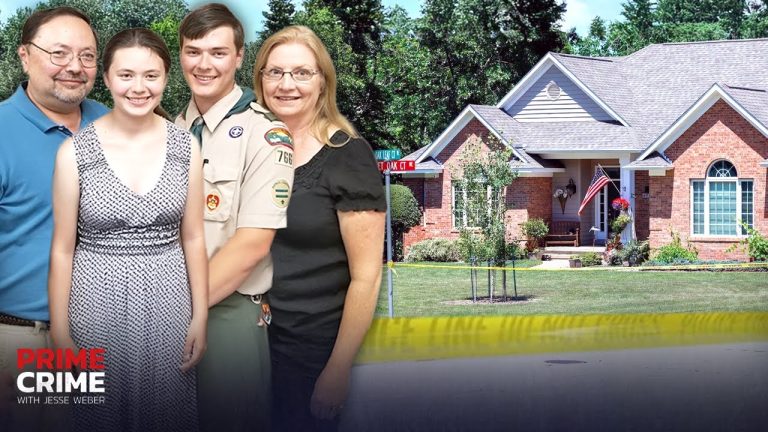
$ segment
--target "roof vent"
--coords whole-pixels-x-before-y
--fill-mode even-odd
[[[561,89],[554,81],[550,81],[546,87],[545,89],[547,96],[550,100],[557,100],[560,98],[561,94]]]

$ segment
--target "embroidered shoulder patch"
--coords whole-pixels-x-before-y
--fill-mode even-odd
[[[273,146],[284,146],[292,149],[293,145],[292,138],[290,133],[287,129],[280,127],[276,128],[273,128],[266,132],[265,138],[268,143]]]
[[[288,206],[290,194],[290,186],[286,180],[279,180],[273,184],[272,189],[272,199],[274,204],[279,208],[285,208]]]

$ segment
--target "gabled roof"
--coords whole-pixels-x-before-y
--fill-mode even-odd
[[[492,124],[488,123],[488,119],[478,113],[474,109],[475,105],[470,105],[464,109],[434,142],[428,146],[415,158],[417,163],[421,163],[429,157],[437,156],[460,131],[473,119],[477,119],[495,136],[504,144],[513,149],[513,156],[527,163],[529,158],[518,150],[512,147],[510,139],[511,135],[505,135],[502,130],[498,130]],[[415,152],[408,156],[417,153]]]
[[[564,56],[553,53],[549,53],[541,60],[513,87],[511,91],[500,100],[496,107],[505,110],[509,109],[538,79],[552,67],[557,68],[598,105],[616,121],[628,127],[628,124],[622,116],[611,107],[598,95],[588,86],[584,82],[582,78],[573,74],[562,62]],[[598,58],[580,57],[593,63],[612,63],[612,61]]]
[[[641,143],[649,146],[708,90],[716,83],[754,89],[768,89],[768,39],[754,39],[660,44],[650,45],[628,56],[612,58],[610,62],[596,62],[593,58],[554,54],[568,70],[625,119],[635,131]],[[768,117],[752,112],[764,125],[768,123]]]
[[[753,107],[759,115],[764,114],[765,107],[757,106],[761,103],[768,103],[768,94],[763,90],[736,88],[714,84],[671,124],[657,139],[653,141],[638,159],[643,160],[655,151],[664,151],[714,104],[722,99],[765,136],[768,137],[768,126],[756,118],[754,114],[746,109],[741,102],[745,103]]]
[[[650,157],[659,167],[667,165],[651,154],[664,151],[672,138],[676,137],[717,100],[724,100],[765,135],[768,127],[768,39],[752,39],[650,45],[626,57],[596,58],[554,53],[549,53],[530,70],[495,107],[476,105],[469,105],[437,139],[418,155],[419,161],[436,156],[472,118],[476,118],[504,142],[510,144],[522,161],[532,154],[583,151],[618,151],[642,153],[641,161]],[[616,121],[612,122],[585,121],[577,122],[519,122],[504,112],[551,68],[557,68]],[[644,164],[632,165],[637,168]]]

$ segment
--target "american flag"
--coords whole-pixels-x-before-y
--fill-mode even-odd
[[[598,165],[595,172],[585,196],[581,203],[578,211],[578,215],[580,215],[584,209],[589,203],[607,183],[611,181],[603,169]]]

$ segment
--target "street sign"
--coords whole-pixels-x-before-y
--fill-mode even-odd
[[[397,160],[402,158],[402,154],[400,149],[385,149],[381,150],[375,150],[374,153],[376,160],[381,161],[386,161]]]
[[[378,166],[380,171],[385,171],[388,169],[391,171],[410,171],[415,170],[415,160],[392,160],[388,161],[379,161]]]

